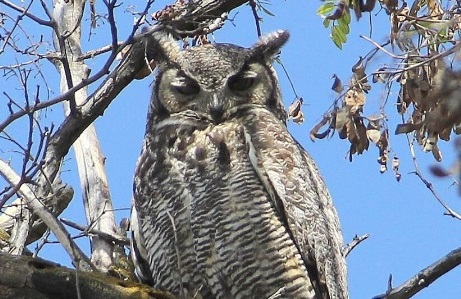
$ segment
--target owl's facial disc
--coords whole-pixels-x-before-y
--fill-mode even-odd
[[[212,86],[204,86],[185,71],[181,70],[177,70],[172,77],[169,83],[169,88],[180,106],[210,116],[213,122],[221,122],[229,110],[239,105],[247,102],[248,96],[259,82],[259,74],[250,68],[246,67],[221,81],[221,84]]]

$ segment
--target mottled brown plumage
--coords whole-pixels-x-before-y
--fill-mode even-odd
[[[286,118],[276,76],[271,65],[273,58],[288,38],[287,31],[278,31],[261,38],[253,47],[248,49],[226,44],[205,45],[181,51],[169,36],[161,33],[156,34],[155,58],[158,63],[158,74],[155,82],[144,143],[135,176],[132,222],[133,236],[132,253],[139,279],[155,287],[169,291],[183,298],[281,298],[308,299],[317,298],[348,299],[345,261],[341,254],[342,238],[337,215],[328,192],[313,161],[288,132],[285,124]]]

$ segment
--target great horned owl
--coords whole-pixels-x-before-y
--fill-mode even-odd
[[[341,253],[342,237],[338,218],[330,196],[312,159],[287,131],[286,118],[276,75],[272,67],[272,60],[289,37],[287,31],[277,31],[263,37],[250,49],[228,44],[208,44],[181,51],[175,41],[166,34],[156,33],[153,52],[158,66],[158,74],[155,81],[142,153],[137,164],[134,186],[134,203],[132,213],[132,255],[139,278],[154,287],[172,292],[182,298],[246,298],[310,298],[348,299],[345,261]]]

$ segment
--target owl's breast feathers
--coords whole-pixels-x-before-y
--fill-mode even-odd
[[[246,110],[237,117],[217,125],[205,121],[193,113],[178,115],[152,125],[146,136],[142,154],[138,162],[134,196],[139,236],[134,235],[136,254],[147,266],[136,268],[143,278],[155,287],[166,289],[191,299],[196,292],[204,298],[266,298],[278,294],[283,298],[347,298],[345,264],[340,251],[342,238],[336,213],[327,190],[312,160],[290,135],[285,126],[268,110],[256,108]]]

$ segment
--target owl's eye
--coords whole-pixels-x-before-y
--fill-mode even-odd
[[[245,71],[240,73],[229,78],[228,85],[229,89],[235,92],[241,92],[245,91],[249,89],[254,85],[256,77],[257,77],[257,73],[250,71]]]
[[[198,94],[200,90],[200,88],[196,81],[188,77],[178,77],[173,81],[172,80],[171,85],[175,91],[184,96],[190,96]]]

